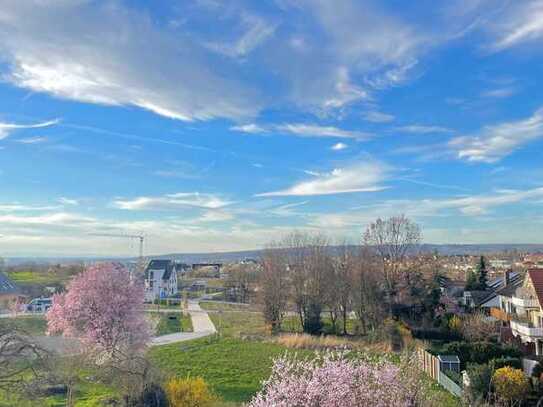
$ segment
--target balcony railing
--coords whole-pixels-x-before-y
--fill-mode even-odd
[[[512,304],[519,307],[530,308],[539,308],[540,306],[539,301],[536,299],[526,299],[518,297],[512,297],[511,300]]]
[[[511,316],[509,315],[504,311],[499,308],[493,307],[490,310],[490,315],[495,318],[502,321],[509,321],[511,320]]]
[[[511,320],[510,325],[514,335],[516,333],[524,336],[533,337],[543,337],[543,327],[533,327],[530,323],[522,322]]]

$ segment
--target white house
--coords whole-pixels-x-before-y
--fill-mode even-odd
[[[151,260],[147,266],[145,272],[145,300],[150,301],[175,295],[178,291],[177,274],[174,262],[171,260]]]

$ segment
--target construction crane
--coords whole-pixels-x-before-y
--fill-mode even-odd
[[[93,236],[104,237],[111,237],[120,238],[135,239],[139,241],[139,253],[138,266],[138,270],[142,275],[143,273],[144,262],[143,255],[145,235],[143,234],[123,234],[95,233],[89,234]]]

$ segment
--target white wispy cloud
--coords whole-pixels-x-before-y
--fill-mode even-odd
[[[284,12],[299,15],[301,11],[305,17],[301,26],[294,17],[294,26],[281,25],[282,30],[287,26],[288,35],[276,43],[274,66],[279,74],[286,79],[291,86],[290,98],[298,105],[305,107],[314,107],[319,113],[330,114],[341,113],[351,105],[373,99],[375,93],[384,88],[395,86],[409,79],[417,65],[419,56],[427,51],[430,45],[426,34],[406,21],[381,9],[376,2],[364,2],[349,0],[338,2],[306,0],[281,0],[281,4]]]
[[[278,125],[267,125],[252,123],[240,125],[231,127],[230,130],[252,134],[267,133],[267,134],[278,133],[285,133],[300,137],[315,138],[329,137],[338,138],[349,138],[359,140],[365,140],[373,136],[372,133],[353,130],[342,129],[334,126],[330,126],[304,123],[285,123]]]
[[[209,209],[216,209],[224,207],[231,204],[232,202],[224,199],[218,195],[195,192],[181,193],[169,194],[162,196],[143,196],[132,199],[116,199],[112,205],[120,209],[129,210],[172,210],[189,207],[193,207]]]
[[[396,118],[393,115],[384,113],[377,111],[370,111],[363,114],[363,118],[367,121],[375,123],[387,123],[392,121]]]
[[[402,132],[416,134],[421,134],[442,133],[452,133],[453,131],[451,129],[439,126],[435,126],[421,125],[416,124],[414,125],[409,125],[396,127],[395,130]]]
[[[392,216],[399,213],[403,213],[410,217],[417,219],[438,216],[449,216],[454,213],[469,217],[478,218],[489,213],[493,209],[504,206],[518,204],[524,202],[530,202],[543,197],[543,187],[525,190],[504,190],[486,194],[455,197],[443,199],[399,200],[388,200],[380,203],[342,212],[311,214],[311,224],[318,227],[337,228],[362,227],[373,221],[376,217],[383,217]]]
[[[543,39],[543,1],[539,0],[525,0],[527,1],[512,2],[509,7],[503,10],[503,13],[497,18],[492,19],[488,24],[489,28],[494,34],[496,39],[492,45],[492,49],[499,51],[524,43],[534,42]]]
[[[501,88],[488,90],[481,93],[481,97],[500,99],[507,98],[515,94],[516,93],[516,89],[512,87],[504,87],[506,88]]]
[[[56,210],[60,208],[59,206],[52,206],[42,205],[44,206],[36,205],[30,205],[18,203],[9,203],[7,204],[0,204],[0,212],[23,212],[30,211],[28,212],[37,211],[47,211]]]
[[[34,124],[18,124],[12,123],[0,122],[0,140],[7,138],[12,132],[17,130],[24,129],[31,129],[49,127],[57,124],[61,121],[58,119],[47,121]]]
[[[536,139],[543,137],[543,108],[536,111],[531,117],[520,120],[485,126],[478,133],[467,136],[456,137],[449,142],[450,149],[455,153],[458,158],[476,162],[486,162],[490,163],[498,161],[523,146]]]
[[[60,197],[58,200],[58,202],[64,205],[68,205],[75,206],[79,205],[79,200],[71,198],[64,197]]]
[[[253,123],[247,123],[249,124],[238,125],[230,127],[230,130],[240,132],[253,134],[262,133],[266,132],[266,129],[260,125]]]
[[[243,10],[240,14],[239,19],[245,30],[245,32],[238,38],[234,41],[230,43],[221,42],[221,43],[214,42],[207,44],[210,48],[220,53],[233,57],[243,57],[247,55],[269,38],[275,32],[276,26],[256,15],[249,13]]]
[[[76,214],[60,212],[52,213],[41,215],[30,216],[12,215],[0,215],[0,223],[4,226],[8,225],[29,226],[48,226],[71,227],[75,227],[83,225],[89,225],[95,223],[96,219],[87,216]]]
[[[344,149],[348,148],[348,145],[340,142],[338,143],[337,143],[332,146],[331,145],[331,150],[336,151],[344,150]]]
[[[43,136],[36,136],[34,137],[24,138],[16,140],[18,143],[25,144],[38,144],[43,143],[48,141],[48,138]]]
[[[328,173],[318,174],[313,179],[300,182],[286,189],[258,194],[257,196],[300,196],[323,195],[358,192],[368,192],[377,191],[387,188],[381,184],[387,177],[389,171],[388,167],[383,164],[375,162],[364,162],[341,168],[337,168]]]
[[[157,170],[153,172],[154,175],[165,178],[189,179],[199,178],[198,177],[198,175],[193,172],[189,172],[182,170]]]
[[[239,81],[227,78],[216,69],[209,68],[214,64],[209,50],[188,35],[177,35],[158,26],[148,14],[121,4],[92,4],[85,1],[46,3],[36,0],[9,4],[3,8],[0,23],[0,49],[8,67],[3,78],[16,85],[37,92],[44,92],[59,97],[84,102],[111,105],[133,105],[172,119],[187,120],[205,120],[219,117],[236,119],[253,116],[259,109],[260,104],[252,92]],[[247,52],[252,45],[248,39],[238,44],[239,52]]]
[[[302,137],[325,137],[348,138],[363,140],[370,138],[372,134],[366,132],[346,130],[331,126],[323,126],[311,124],[295,123],[288,124],[283,124],[276,127],[276,130],[282,132],[291,134]]]

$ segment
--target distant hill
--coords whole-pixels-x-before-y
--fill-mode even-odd
[[[543,253],[543,244],[449,244],[445,245],[435,244],[425,244],[420,248],[425,252],[432,252],[436,251],[440,254],[445,255],[479,255],[503,252],[508,251],[516,251],[526,253]],[[244,259],[260,257],[262,250],[248,250],[246,251],[206,253],[175,253],[156,255],[148,255],[147,258],[160,259],[173,259],[187,263],[210,262],[216,262],[225,263],[239,261]],[[76,257],[12,257],[6,258],[8,265],[12,265],[28,263],[50,264],[76,262],[104,261],[108,260],[121,261],[133,261],[137,258]],[[334,252],[334,247],[330,249]]]

